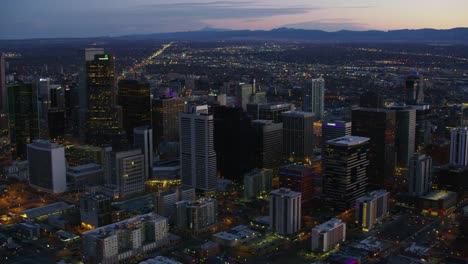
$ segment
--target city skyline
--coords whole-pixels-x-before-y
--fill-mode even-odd
[[[284,2],[276,0],[271,1],[261,0],[220,1],[204,0],[153,1],[147,0],[132,1],[124,0],[83,1],[63,2],[52,0],[40,1],[22,0],[2,3],[7,11],[0,19],[0,27],[0,39],[13,39],[112,36],[169,32],[194,31],[208,28],[266,30],[282,27],[331,31],[345,30],[384,30],[429,28],[444,29],[468,26],[468,20],[463,11],[468,7],[468,3],[460,0],[448,0],[443,2],[434,0],[409,2],[401,0],[380,2],[367,0],[352,1],[334,0],[321,3],[314,1],[297,0]]]

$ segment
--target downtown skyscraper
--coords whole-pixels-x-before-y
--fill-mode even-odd
[[[12,153],[12,160],[21,159],[26,159],[27,153],[27,144],[31,143],[34,139],[39,139],[39,117],[37,101],[38,103],[38,92],[35,84],[19,82],[8,87],[8,102],[9,130]]]
[[[151,93],[149,83],[141,83],[135,80],[123,80],[118,83],[119,90],[117,99],[118,105],[122,107],[123,117],[123,127],[127,135],[128,141],[133,141],[133,129],[142,126],[151,126]]]
[[[183,186],[190,187],[203,191],[212,191],[216,189],[216,154],[214,146],[214,120],[213,115],[208,114],[208,105],[202,106],[190,106],[186,112],[180,114],[180,144],[181,166],[181,178]]]
[[[325,84],[325,80],[321,77],[319,78],[306,80],[303,90],[304,90],[303,99],[303,111],[315,113],[320,120],[324,114],[324,104]]]
[[[369,159],[370,163],[367,174],[369,178],[370,185],[373,185],[378,188],[383,188],[384,184],[389,185],[393,185],[396,161],[395,156],[396,113],[394,110],[367,108],[361,108],[352,110],[352,135],[355,136],[366,137],[370,138],[369,145]]]
[[[364,195],[366,191],[367,183],[367,168],[369,165],[369,160],[368,156],[370,139],[365,137],[348,136],[331,140],[327,142],[324,154],[325,156],[323,164],[323,179],[323,192],[328,198],[336,211],[344,211],[352,208],[356,199]]]
[[[86,139],[89,144],[100,146],[109,145],[120,146],[125,139],[125,133],[122,129],[122,109],[116,105],[115,72],[114,57],[109,54],[103,54],[99,51],[93,51],[86,50],[86,73],[87,95],[87,106]]]

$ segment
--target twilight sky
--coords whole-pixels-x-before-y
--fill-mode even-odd
[[[0,39],[9,39],[55,37],[115,36],[122,35],[197,30],[207,27],[233,29],[271,29],[285,26],[294,28],[319,29],[330,31],[345,29],[361,30],[372,29],[386,30],[410,28],[436,28],[441,29],[457,27],[468,27],[468,0],[462,0],[2,0],[0,14]]]

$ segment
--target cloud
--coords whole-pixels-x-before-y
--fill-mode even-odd
[[[342,19],[336,18],[334,19],[323,19],[303,22],[299,23],[289,24],[284,25],[283,27],[299,29],[316,29],[328,31],[351,30],[370,30],[369,24],[364,23],[360,23],[350,19]]]
[[[124,6],[118,5],[119,1],[117,0],[115,5],[102,6],[104,3],[96,3],[90,8],[86,8],[80,5],[80,8],[64,8],[63,3],[59,5],[51,5],[49,9],[43,7],[47,3],[52,4],[58,0],[42,0],[46,2],[36,9],[34,15],[17,16],[19,6],[11,6],[12,10],[9,14],[15,18],[3,17],[8,23],[9,27],[0,27],[0,38],[24,38],[47,37],[76,37],[99,36],[113,36],[120,35],[197,30],[203,28],[217,26],[206,22],[210,21],[230,19],[255,20],[279,16],[304,14],[316,9],[298,6],[281,8],[270,5],[260,5],[255,1],[227,1],[158,3],[153,4],[143,0],[133,2]],[[25,12],[30,13],[31,9]]]

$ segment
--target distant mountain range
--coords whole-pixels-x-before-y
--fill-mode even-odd
[[[0,48],[16,47],[24,45],[37,44],[42,45],[54,43],[79,43],[93,41],[97,42],[101,41],[116,40],[130,41],[135,40],[168,40],[207,41],[230,40],[256,40],[299,41],[323,43],[408,43],[435,44],[468,44],[468,28],[458,28],[438,30],[436,29],[419,29],[413,30],[407,29],[387,31],[370,30],[368,31],[358,31],[344,30],[333,32],[319,30],[301,29],[281,28],[270,30],[235,30],[212,28],[204,28],[197,31],[167,33],[139,34],[114,37],[105,36],[101,37],[77,38],[61,38],[10,40],[0,40]]]
[[[468,43],[468,28],[456,28],[444,30],[428,29],[407,30],[409,29],[386,31],[379,31],[375,30],[365,31],[357,31],[343,30],[334,32],[330,32],[319,30],[293,29],[289,28],[279,28],[268,31],[262,30],[230,30],[205,28],[205,29],[198,31],[167,33],[160,33],[140,35],[132,35],[117,37],[122,39],[147,39],[170,40],[193,40],[197,41],[208,40],[278,40],[301,41],[326,42],[366,42],[427,43]]]

